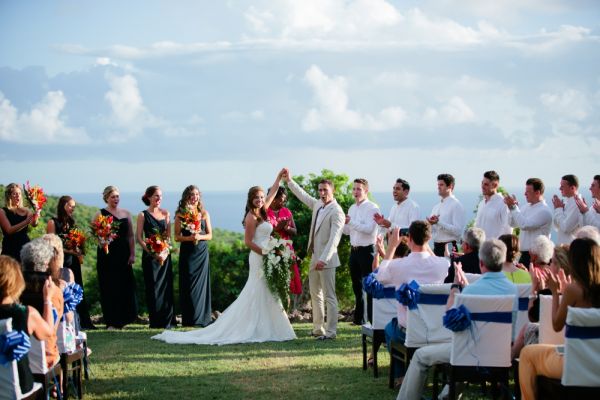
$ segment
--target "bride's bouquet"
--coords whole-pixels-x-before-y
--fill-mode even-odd
[[[184,212],[178,212],[177,215],[181,222],[181,227],[185,229],[193,235],[202,233],[201,222],[201,217],[196,206],[191,205],[187,205]],[[193,241],[195,246],[197,244],[196,240]]]
[[[33,210],[37,219],[40,217],[42,208],[47,201],[47,199],[43,190],[39,185],[30,186],[29,180],[27,183],[23,185],[23,190],[26,198],[28,202]]]
[[[144,240],[148,251],[151,255],[155,255],[159,256],[162,260],[161,265],[163,264],[170,252],[172,248],[169,235],[165,232],[162,233],[155,229],[155,232]]]
[[[112,215],[106,216],[100,214],[92,221],[91,228],[92,232],[94,236],[98,241],[98,245],[102,247],[106,255],[109,253],[109,246],[114,239],[118,237],[118,230],[120,222],[119,221],[115,221]]]
[[[290,269],[297,258],[290,246],[291,241],[273,237],[269,239],[263,251],[264,257],[263,262],[264,272],[267,285],[269,289],[275,297],[280,298],[283,305],[287,304],[290,288],[291,273]]]

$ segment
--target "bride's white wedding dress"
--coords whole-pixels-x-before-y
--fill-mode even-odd
[[[250,250],[249,261],[249,274],[247,282],[239,296],[221,315],[214,323],[205,328],[184,332],[167,330],[151,338],[171,343],[180,344],[204,344],[219,345],[239,343],[275,341],[283,341],[295,339],[296,335],[279,300],[275,298],[269,290],[264,277],[262,256]],[[272,230],[272,225],[266,221],[257,226],[253,240],[259,247],[263,248],[270,237]]]

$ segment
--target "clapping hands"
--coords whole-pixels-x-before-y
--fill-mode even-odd
[[[552,199],[552,202],[555,209],[558,208],[564,208],[564,202],[556,195],[554,195]]]

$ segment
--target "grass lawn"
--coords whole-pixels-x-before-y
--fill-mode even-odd
[[[231,345],[223,346],[191,345],[172,345],[150,339],[158,330],[139,325],[132,325],[121,331],[88,331],[88,342],[93,351],[91,358],[91,376],[89,381],[84,381],[86,399],[276,399],[390,399],[396,399],[397,391],[387,389],[387,379],[389,358],[383,346],[379,353],[380,376],[376,380],[371,369],[363,372],[359,328],[348,323],[339,323],[337,340],[321,342],[308,336],[311,324],[293,324],[299,339],[290,342]],[[477,398],[476,392],[470,391],[469,395],[462,398]]]

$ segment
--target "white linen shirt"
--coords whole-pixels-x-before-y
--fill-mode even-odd
[[[408,198],[398,204],[399,203],[394,204],[391,208],[389,218],[390,224],[391,222],[390,230],[397,227],[402,229],[403,228],[408,228],[412,222],[419,219],[419,207],[417,203]]]
[[[462,237],[463,232],[465,225],[465,214],[463,206],[457,198],[453,195],[449,195],[433,207],[431,214],[440,217],[437,223],[432,225],[432,237],[434,242],[444,242],[459,241]]]
[[[486,240],[495,239],[504,234],[512,234],[512,229],[509,225],[509,211],[504,201],[502,194],[496,193],[486,202],[485,198],[479,203],[474,226],[484,230],[486,236]]]
[[[391,260],[384,260],[379,267],[377,275],[377,280],[385,286],[389,286],[393,285],[397,289],[404,283],[409,283],[413,280],[420,284],[424,284],[443,283],[448,273],[449,261],[445,258],[432,255],[428,252],[414,252],[405,257]],[[407,310],[406,306],[398,303],[398,324],[406,328],[406,320]]]
[[[589,225],[594,226],[599,229],[600,229],[600,213],[597,212],[594,208],[590,207],[589,209],[583,216],[584,225]]]
[[[521,211],[517,205],[510,211],[510,225],[516,228],[520,228],[520,233],[519,238],[521,251],[529,251],[535,238],[541,235],[550,238],[550,234],[552,227],[553,214],[544,199],[532,205],[528,202]]]
[[[575,201],[575,196],[564,199],[564,208],[555,208],[553,221],[557,234],[557,244],[570,244],[574,239],[576,230],[583,226],[583,217]]]
[[[376,204],[367,199],[359,204],[352,204],[347,213],[350,217],[350,221],[344,225],[343,233],[350,236],[350,242],[351,246],[366,246],[375,244],[378,231],[378,226],[374,220],[374,214],[379,213],[380,211]]]

